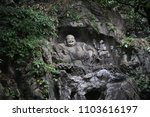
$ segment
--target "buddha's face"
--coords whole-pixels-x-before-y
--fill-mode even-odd
[[[72,35],[67,35],[66,38],[66,45],[70,47],[74,46],[76,43],[75,37]]]

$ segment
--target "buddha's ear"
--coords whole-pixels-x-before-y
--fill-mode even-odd
[[[77,41],[74,37],[74,41],[77,42]]]

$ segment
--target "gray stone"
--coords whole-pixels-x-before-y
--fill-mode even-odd
[[[135,82],[134,84],[131,80],[129,80],[119,83],[108,83],[107,86],[106,96],[105,99],[108,100],[139,100],[140,98],[137,90],[137,86],[134,86]]]
[[[84,76],[82,77],[86,79],[87,79],[91,78],[96,74],[92,73],[89,73]]]
[[[96,76],[99,78],[103,78],[110,79],[115,77],[113,76],[112,76],[110,72],[108,70],[104,69],[100,70],[100,71],[96,73]]]
[[[124,100],[131,99],[140,99],[138,93],[137,87],[133,81],[126,79],[118,81],[120,80],[116,77],[120,77],[121,80],[123,76],[124,77],[127,77],[119,73],[113,74],[109,71],[105,69],[103,69],[98,72],[94,73],[89,73],[82,78],[81,76],[73,76],[69,75],[66,73],[65,77],[62,77],[60,78],[61,82],[60,87],[60,91],[58,92],[62,92],[66,94],[61,95],[61,99],[106,99],[117,100],[126,99]],[[103,77],[113,79],[117,79],[112,82],[107,82],[107,80],[104,80],[99,77]],[[98,74],[99,78],[98,77],[94,77]],[[74,92],[73,94],[70,92]]]

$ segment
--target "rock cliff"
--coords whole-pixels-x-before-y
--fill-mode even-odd
[[[150,73],[150,55],[146,48],[147,42],[142,40],[133,42],[129,44],[127,48],[122,46],[122,41],[125,36],[125,30],[123,21],[120,16],[120,15],[114,12],[107,9],[103,8],[92,2],[85,2],[80,1],[76,2],[69,3],[70,11],[76,14],[75,17],[71,16],[67,16],[59,17],[58,34],[58,38],[51,38],[45,42],[42,46],[43,59],[46,63],[53,64],[60,72],[56,74],[46,73],[40,78],[34,78],[25,67],[26,71],[19,72],[19,74],[15,72],[13,65],[5,66],[6,71],[2,69],[0,75],[0,99],[42,99],[75,100],[128,100],[145,99],[138,86],[135,80],[139,80],[142,76],[149,77]]]

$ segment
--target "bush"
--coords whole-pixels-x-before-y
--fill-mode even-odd
[[[13,62],[19,66],[27,65],[25,64],[28,62],[34,60],[34,61],[38,60],[42,58],[41,49],[41,43],[43,39],[47,39],[50,36],[56,36],[56,32],[55,25],[56,24],[55,19],[49,16],[43,12],[41,11],[34,11],[32,8],[28,7],[20,7],[0,6],[0,47],[2,47],[0,50],[0,55],[1,57],[0,62],[5,62],[5,63],[9,61]]]
[[[29,53],[28,52],[35,49],[35,48],[39,42],[39,40],[55,34],[55,30],[54,19],[53,19],[42,12],[38,11],[34,11],[30,8],[20,7],[15,8],[11,7],[6,7],[0,6],[0,20],[1,24],[0,29],[1,47],[3,47],[4,48],[0,50],[0,54],[3,55],[5,55],[10,58],[28,56]]]

